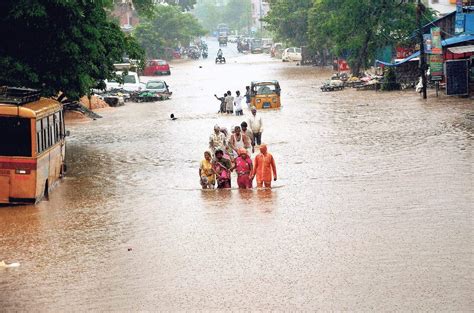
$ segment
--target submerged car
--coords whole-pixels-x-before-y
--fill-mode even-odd
[[[164,60],[157,59],[155,60],[149,60],[146,65],[144,70],[144,74],[145,76],[166,75],[170,75],[171,73],[169,64]]]
[[[280,98],[281,90],[280,86],[278,81],[274,80],[270,81],[253,81],[251,84],[251,105],[256,107],[257,109],[278,108],[281,106]]]
[[[288,61],[301,61],[302,59],[301,48],[293,47],[291,47],[284,50],[282,56],[282,60],[283,62]]]
[[[121,71],[117,71],[116,74],[118,76],[123,76],[123,83],[121,83],[114,79],[105,80],[106,90],[107,91],[109,91],[113,89],[121,89],[132,92],[136,91],[140,91],[144,88],[144,84],[140,82],[139,75],[135,72],[131,72],[129,71],[126,75],[125,73]]]
[[[145,91],[147,91],[157,93],[170,93],[169,88],[169,87],[165,81],[161,80],[151,80],[146,83]]]

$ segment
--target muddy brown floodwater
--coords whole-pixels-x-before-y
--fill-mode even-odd
[[[228,64],[214,65],[215,42],[210,42],[211,59],[174,63],[171,77],[164,77],[174,93],[172,100],[154,103],[129,103],[123,107],[102,111],[103,119],[71,124],[68,145],[68,175],[47,201],[35,206],[0,207],[0,260],[21,262],[20,268],[0,269],[0,311],[32,311],[245,310],[466,311],[473,309],[473,154],[473,100],[430,96],[425,102],[412,92],[363,92],[352,90],[322,93],[318,87],[330,75],[329,71],[271,60],[267,55],[236,55],[234,44],[224,49]],[[283,107],[277,111],[261,112],[265,127],[263,139],[276,159],[279,177],[274,190],[228,191],[200,191],[198,167],[214,124],[225,126],[240,124],[242,117],[217,115],[218,103],[212,95],[244,88],[251,80],[276,79],[281,82]],[[175,122],[168,119],[172,112],[179,118]]]

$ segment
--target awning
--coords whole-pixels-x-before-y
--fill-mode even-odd
[[[398,62],[392,63],[385,62],[377,60],[376,61],[376,65],[379,64],[390,67],[395,67],[412,60],[419,57],[420,56],[420,52],[418,51],[408,57]]]
[[[465,45],[467,46],[462,46],[452,47],[448,48],[449,51],[455,54],[463,54],[465,53],[474,52],[474,45]]]
[[[458,36],[453,37],[443,40],[442,41],[442,47],[449,46],[461,43],[468,42],[472,41],[474,44],[474,35],[460,35]]]

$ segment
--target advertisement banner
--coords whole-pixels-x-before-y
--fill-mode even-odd
[[[442,54],[442,53],[441,32],[440,27],[435,27],[431,28],[431,53],[434,54]]]
[[[443,55],[433,54],[429,56],[429,62],[430,68],[431,80],[435,81],[439,81],[442,80],[444,72],[443,69]]]
[[[461,13],[456,13],[455,26],[455,34],[460,34],[464,33],[465,15]]]
[[[424,47],[425,53],[430,54],[431,52],[432,47],[432,43],[431,34],[424,34],[423,37],[424,43]]]
[[[456,0],[456,12],[458,13],[462,13],[463,4],[463,0]]]

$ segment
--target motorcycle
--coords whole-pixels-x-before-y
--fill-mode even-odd
[[[207,50],[203,50],[202,52],[202,56],[205,60],[208,56],[208,51]]]
[[[220,63],[218,64],[225,64],[226,62],[226,61],[225,57],[221,56],[217,56],[219,57],[216,57],[215,62],[216,64]]]

